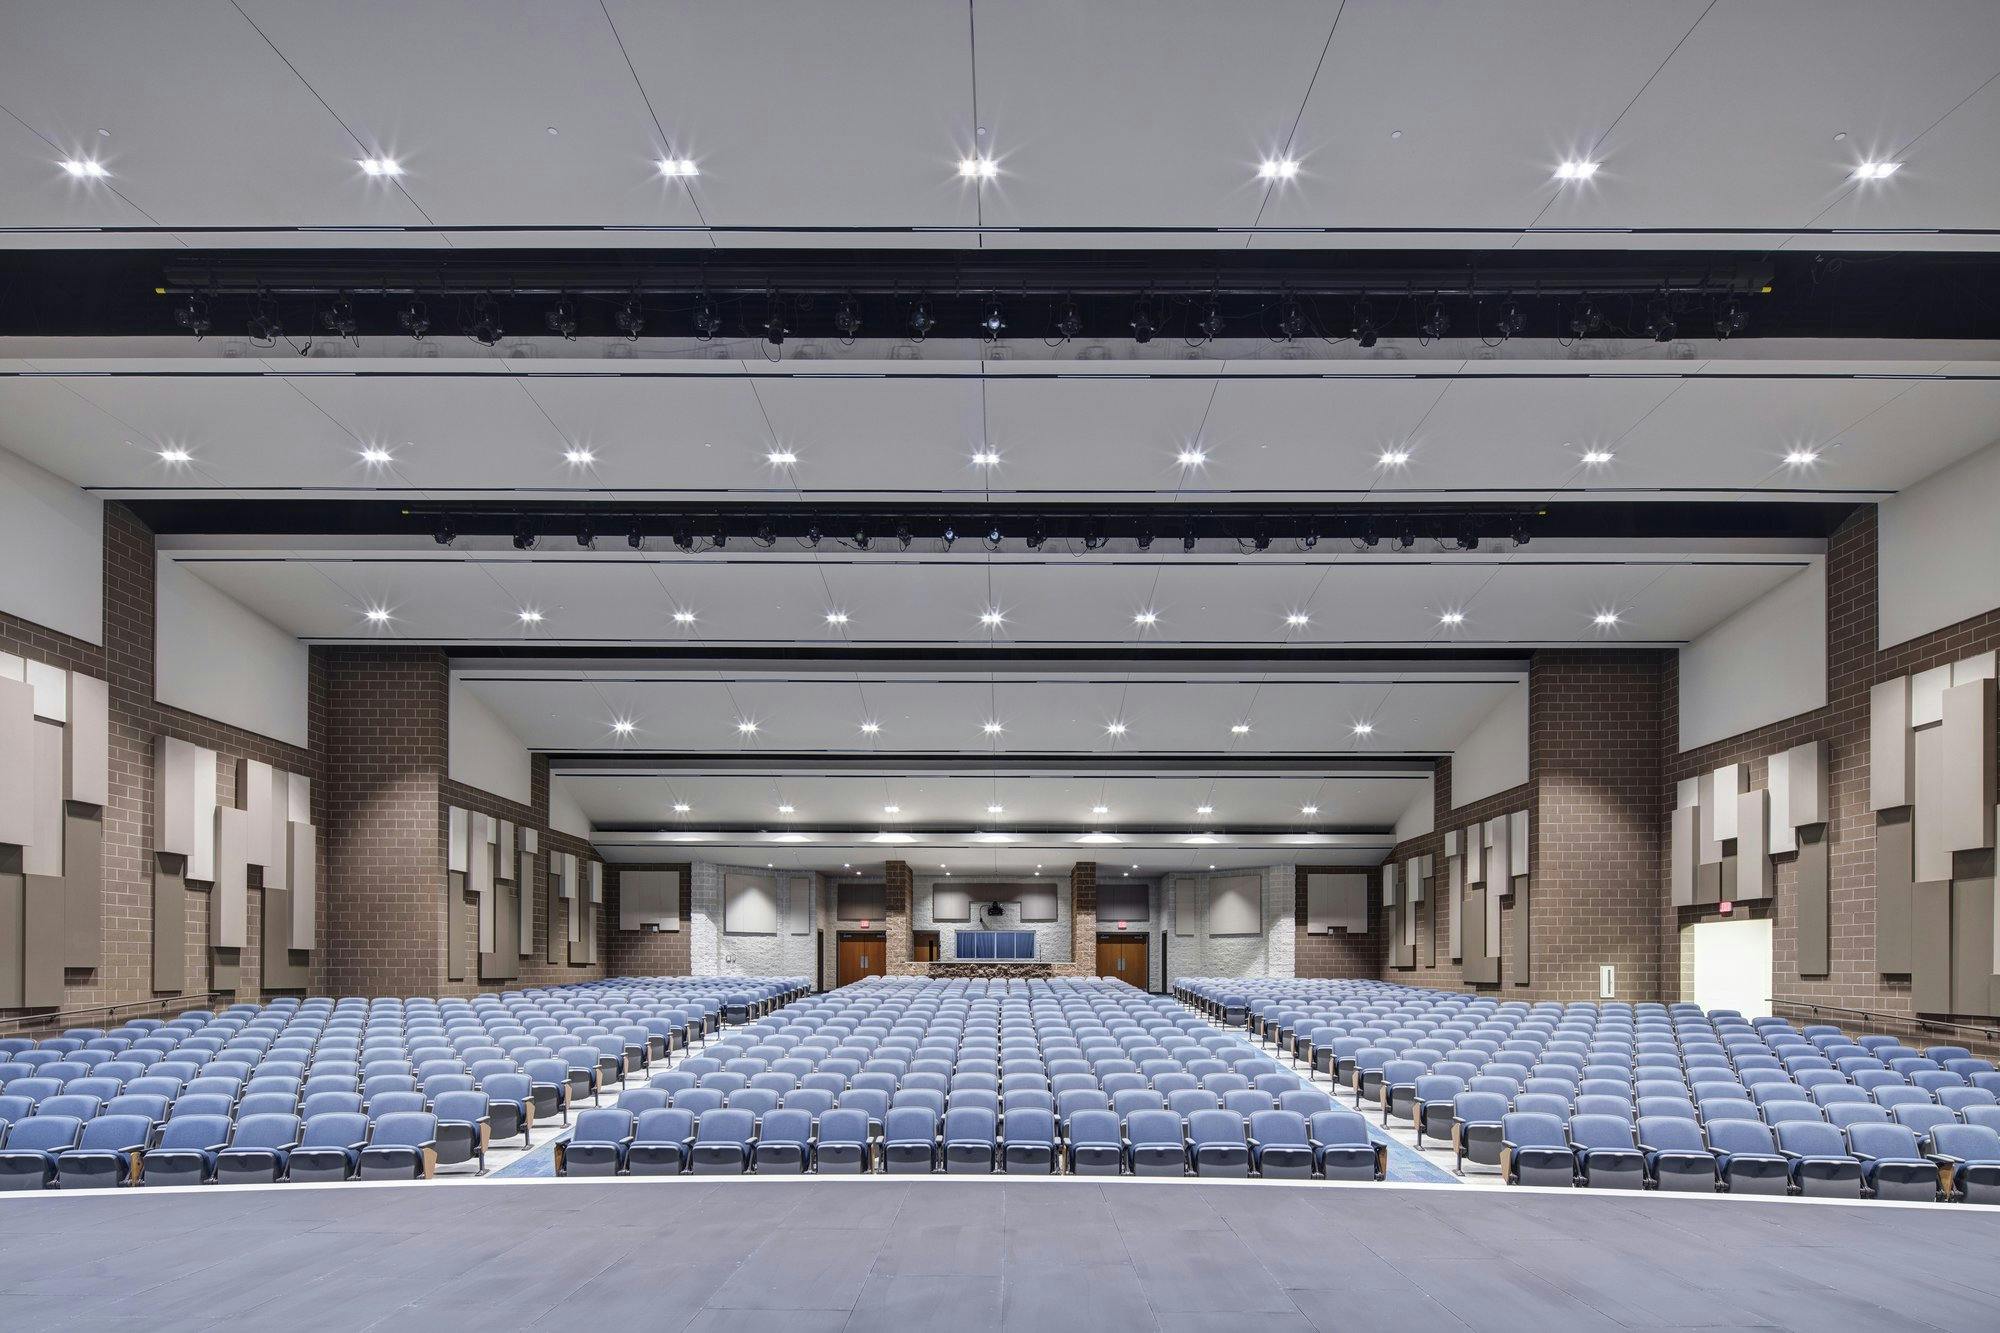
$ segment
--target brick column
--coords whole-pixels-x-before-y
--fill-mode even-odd
[[[885,964],[888,974],[909,971],[913,956],[912,922],[914,878],[911,868],[906,862],[892,860],[884,864],[884,892]]]
[[[1073,865],[1071,876],[1072,960],[1081,975],[1094,975],[1096,966],[1097,906],[1096,879],[1096,862],[1078,862]]]

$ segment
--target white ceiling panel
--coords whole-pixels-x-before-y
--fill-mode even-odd
[[[1784,459],[1789,451],[1802,447],[1823,448],[1909,386],[1903,381],[1855,379],[1836,381],[1708,377],[1685,380],[1616,445],[1619,478],[1626,484],[1674,488],[1676,477],[1699,476],[1704,487],[1754,488],[1776,477],[1790,485]],[[1806,485],[1840,484],[1804,479]]]
[[[1183,471],[1175,456],[1197,438],[1216,383],[1205,376],[1185,381],[1079,376],[1062,380],[990,378],[985,387],[986,437],[989,448],[1001,453],[1002,462],[995,475],[996,485],[1022,492],[1071,490],[1173,492],[1182,482]]]

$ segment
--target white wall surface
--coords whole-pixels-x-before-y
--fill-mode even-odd
[[[549,825],[551,829],[585,839],[591,838],[593,830],[589,820],[568,789],[566,781],[560,777],[552,777],[550,781],[550,798]]]
[[[93,644],[103,644],[103,501],[10,453],[0,450],[0,611]]]
[[[1679,749],[1685,751],[1824,707],[1827,701],[1826,636],[1826,579],[1824,562],[1817,559],[1809,569],[1801,571],[1679,650]]]
[[[307,745],[308,651],[297,639],[232,599],[163,553],[156,557],[156,693],[158,702],[300,747]]]
[[[820,877],[810,872],[776,871],[760,867],[725,866],[697,861],[690,867],[687,928],[690,932],[690,966],[692,975],[816,976],[817,930],[822,923],[823,893]],[[723,879],[730,871],[772,876],[784,891],[794,885],[811,896],[813,907],[810,922],[812,929],[804,934],[790,934],[788,917],[781,911],[779,933],[771,935],[733,935],[723,932]]]
[[[1687,939],[1693,958],[1693,1001],[1707,1011],[1730,1008],[1752,1019],[1769,1013],[1773,989],[1773,922],[1768,916],[1759,918],[1737,917],[1689,923]]]
[[[489,707],[454,675],[450,683],[448,711],[448,778],[526,806],[532,804],[532,759],[526,747]]]
[[[912,914],[912,930],[939,930],[941,959],[955,958],[955,931],[962,929],[1032,930],[1036,937],[1036,958],[1041,961],[1072,962],[1072,921],[1070,888],[1066,877],[1044,881],[1039,878],[1024,882],[1052,882],[1055,888],[1056,920],[1045,922],[1022,922],[1018,902],[1002,902],[1003,914],[997,918],[986,918],[981,911],[986,901],[974,891],[971,920],[937,923],[933,911],[932,889],[938,885],[959,889],[972,880],[940,876],[917,878]]]
[[[1878,646],[1885,649],[2000,607],[2000,443],[1996,443],[1881,503],[1878,521]]]
[[[1529,695],[1525,680],[1509,691],[1458,747],[1453,755],[1451,800],[1454,809],[1525,783],[1529,775]]]
[[[1425,777],[1417,794],[1395,823],[1394,837],[1398,843],[1435,832],[1435,776]]]
[[[1291,977],[1296,975],[1296,866],[1280,865],[1253,871],[1230,871],[1190,876],[1169,876],[1165,882],[1162,916],[1167,930],[1172,932],[1176,884],[1193,880],[1197,895],[1197,930],[1194,936],[1170,935],[1166,978],[1192,975],[1262,977]],[[1241,936],[1209,936],[1206,909],[1208,880],[1255,872],[1263,877],[1263,934]]]

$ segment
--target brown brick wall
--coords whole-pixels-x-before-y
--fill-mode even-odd
[[[604,915],[608,923],[608,945],[600,957],[607,959],[607,976],[658,976],[687,975],[690,970],[691,940],[687,898],[692,866],[684,862],[637,865],[607,865]],[[616,931],[621,873],[626,870],[676,871],[681,875],[682,897],[679,907],[682,928],[673,932],[633,933]]]
[[[1371,888],[1370,920],[1371,936],[1376,939],[1373,971],[1348,975],[1376,976],[1410,985],[1452,990],[1466,990],[1460,963],[1451,961],[1449,947],[1449,879],[1442,852],[1443,834],[1535,805],[1537,786],[1532,768],[1529,782],[1456,809],[1452,805],[1452,760],[1445,758],[1437,761],[1434,782],[1434,832],[1401,842],[1390,859],[1399,862],[1414,856],[1432,855],[1435,877],[1431,891],[1435,899],[1431,917],[1437,965],[1428,967],[1421,965],[1425,954],[1420,933],[1416,968],[1398,969],[1387,967],[1387,941],[1383,933],[1383,914],[1379,899],[1379,875]],[[1514,986],[1503,953],[1502,986],[1503,998],[1527,997],[1525,989]],[[1511,904],[1502,902],[1503,940],[1511,914]]]
[[[103,949],[100,967],[66,971],[64,1011],[168,997],[152,987],[152,820],[154,739],[162,734],[218,751],[218,798],[235,805],[235,767],[240,758],[256,759],[311,778],[315,822],[325,824],[323,769],[319,759],[325,733],[325,679],[316,661],[308,670],[308,747],[303,749],[160,704],[155,697],[155,543],[152,533],[124,506],[112,502],[105,505],[104,644],[100,647],[0,613],[0,649],[104,678],[109,682],[111,799],[104,812]],[[186,923],[186,995],[207,992],[212,979],[207,893],[190,892]],[[252,869],[248,907],[249,947],[241,951],[238,997],[254,1000],[260,993],[261,870]],[[324,847],[319,868],[325,881]]]
[[[1093,862],[1075,862],[1072,868],[1070,879],[1070,900],[1072,927],[1072,963],[1081,967],[1084,975],[1094,975],[1097,967],[1097,865]]]
[[[1354,873],[1355,866],[1296,866],[1295,955],[1295,975],[1304,978],[1359,978],[1385,976],[1408,977],[1407,973],[1390,973],[1386,965],[1387,943],[1380,900],[1380,871],[1368,870],[1368,931],[1364,934],[1349,934],[1343,931],[1330,935],[1307,935],[1306,877],[1316,873]]]
[[[1874,961],[1875,819],[1869,808],[1869,698],[1872,685],[2000,647],[2000,610],[1984,614],[1888,650],[1878,650],[1877,517],[1874,507],[1862,507],[1832,536],[1827,555],[1827,707],[1683,753],[1678,748],[1678,666],[1670,657],[1661,682],[1663,781],[1654,824],[1665,829],[1678,781],[1729,763],[1744,763],[1749,788],[1765,788],[1769,755],[1808,741],[1826,740],[1829,766],[1830,970],[1826,977],[1798,977],[1795,923],[1796,857],[1774,859],[1774,1003],[1835,1006],[1882,1016],[1867,1023],[1871,1030],[1914,1031],[1895,1022],[1913,1017],[1908,977],[1878,975]],[[1681,958],[1680,929],[1714,909],[1672,907],[1664,858],[1659,870],[1658,909],[1664,972],[1677,999],[1691,965]],[[1833,1015],[1828,1021],[1857,1024],[1860,1020]]]
[[[884,866],[884,925],[885,935],[884,960],[888,972],[894,974],[900,969],[908,971],[913,959],[913,928],[914,876],[910,866],[904,861],[887,861]]]

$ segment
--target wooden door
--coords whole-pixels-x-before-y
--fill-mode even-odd
[[[1148,941],[1143,935],[1106,935],[1097,937],[1097,972],[1100,976],[1123,980],[1141,990],[1149,989],[1148,964]]]
[[[844,986],[868,976],[884,975],[886,935],[879,933],[843,933],[838,939],[836,986]]]
[[[935,962],[940,960],[941,943],[939,931],[918,931],[913,934],[913,962]]]

